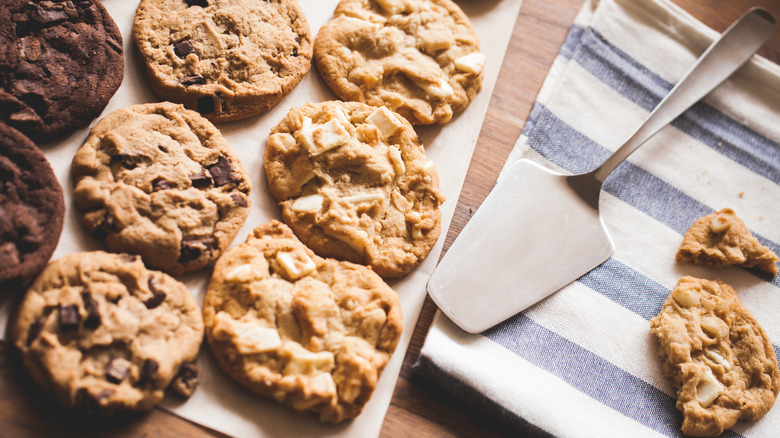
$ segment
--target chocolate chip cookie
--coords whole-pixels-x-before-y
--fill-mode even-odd
[[[201,268],[214,261],[230,243],[248,215],[250,186],[249,177],[223,136],[208,120],[178,104],[165,102],[134,105],[113,112],[98,122],[85,143],[75,155],[71,170],[75,181],[74,198],[83,215],[83,222],[89,231],[104,240],[111,251],[141,254],[146,264],[176,274]]]
[[[121,83],[124,71],[122,38],[118,28],[103,6],[95,0],[3,0],[0,6],[0,120],[21,131],[36,141],[51,140],[86,125],[102,111]]]
[[[694,436],[718,436],[725,430],[734,426],[739,419],[756,420],[771,409],[780,390],[780,372],[773,347],[766,333],[749,311],[742,305],[736,292],[726,283],[689,277],[682,277],[665,302],[659,314],[651,319],[652,332],[659,339],[659,353],[663,362],[663,371],[677,389],[677,409],[684,413],[682,428],[684,434]]]
[[[321,421],[334,423],[358,416],[371,396],[383,369],[397,345],[402,329],[402,317],[399,297],[380,277],[364,266],[319,257],[303,245],[283,223],[273,221],[256,228],[246,242],[228,250],[218,261],[206,293],[203,312],[207,339],[220,367],[230,376],[256,393],[272,398],[297,410],[316,413]]]
[[[32,141],[14,129],[0,122],[0,198],[0,291],[4,292],[17,288],[39,273],[48,261],[57,245],[63,227],[64,209],[63,193],[49,163]]]
[[[170,387],[185,396],[191,394],[197,385],[199,372],[193,364],[202,341],[203,325],[201,313],[193,297],[184,285],[164,273],[147,270],[138,256],[100,252],[84,252],[71,254],[49,264],[25,295],[10,327],[11,338],[32,378],[45,390],[51,392],[61,403],[74,408],[95,412],[108,413],[118,410],[148,410],[163,398],[166,388]]]
[[[315,40],[314,55],[316,65],[325,82],[340,99],[364,102],[374,106],[386,106],[402,115],[414,124],[447,123],[455,113],[463,111],[481,88],[486,57],[481,53],[477,36],[468,18],[452,0],[342,0],[336,7],[333,20],[321,28]]]
[[[270,109],[297,85],[310,68],[312,53],[312,39],[304,13],[295,0],[260,1],[256,0],[142,0],[136,12],[133,28],[133,39],[146,66],[147,77],[154,91],[162,98],[181,103],[214,121],[226,121],[242,119]]]
[[[780,259],[773,251],[763,245],[754,237],[741,219],[729,208],[725,208],[717,212],[703,217],[697,220],[686,233],[676,256],[677,262],[689,262],[717,267],[736,265],[748,268],[755,267],[771,274],[776,275],[778,271],[777,263]]]
[[[305,105],[291,110],[271,132],[265,153],[264,165],[271,192],[281,204],[283,219],[303,242],[320,255],[366,264],[382,277],[397,277],[406,274],[427,256],[439,236],[441,215],[438,207],[445,199],[439,189],[438,175],[432,162],[427,159],[419,138],[407,120],[384,107],[372,107],[363,103],[335,101]]]

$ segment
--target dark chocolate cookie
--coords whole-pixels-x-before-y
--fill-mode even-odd
[[[124,69],[122,39],[118,28],[103,6],[94,0],[3,0],[0,4],[0,119],[37,141],[50,140],[87,124],[102,111],[121,83]]]
[[[57,244],[63,225],[64,207],[63,192],[47,160],[30,139],[4,124],[0,123],[0,292],[17,287],[38,273],[50,258]]]

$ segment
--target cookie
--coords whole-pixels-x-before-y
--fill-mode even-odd
[[[717,267],[736,265],[748,268],[754,267],[774,275],[778,274],[778,268],[776,264],[780,259],[774,252],[761,244],[750,232],[742,220],[729,208],[724,208],[718,212],[708,215],[697,220],[686,233],[676,256],[677,262],[689,262]]]
[[[435,167],[426,157],[418,136],[408,121],[384,107],[375,108],[362,103],[333,101],[302,106],[291,110],[271,132],[264,155],[264,165],[271,192],[280,203],[283,219],[303,242],[321,256],[330,257],[366,264],[382,277],[397,277],[406,274],[427,256],[440,234],[440,204],[444,201]]]
[[[24,133],[36,141],[51,140],[86,125],[100,113],[121,84],[124,70],[122,38],[118,28],[101,3],[93,0],[3,0],[0,6],[0,120]]]
[[[318,257],[298,240],[287,226],[276,220],[256,228],[246,242],[228,250],[218,261],[206,293],[203,312],[207,339],[220,367],[231,377],[254,392],[273,399],[296,410],[318,414],[320,421],[336,423],[357,416],[371,396],[383,369],[398,344],[402,328],[402,317],[399,297],[380,277],[364,266]]]
[[[136,11],[132,34],[136,46],[146,67],[146,76],[155,93],[162,98],[184,104],[187,108],[196,110],[213,121],[229,121],[243,119],[268,110],[277,103],[296,86],[309,70],[312,56],[312,37],[303,11],[295,0],[260,1],[256,0],[142,0]]]
[[[450,0],[342,0],[335,9],[334,18],[320,29],[315,40],[314,57],[318,70],[331,90],[343,100],[364,102],[374,106],[385,106],[397,112],[414,124],[426,125],[447,123],[454,114],[464,110],[481,88],[485,57],[480,51],[478,38],[468,18],[458,6]]]
[[[659,354],[663,363],[663,372],[677,389],[677,407],[684,415],[682,430],[684,434],[692,436],[716,436],[735,425],[739,419],[756,420],[771,409],[780,390],[780,372],[773,347],[764,330],[740,301],[734,289],[722,282],[682,277],[665,302],[659,314],[651,319],[652,332],[659,340]]]
[[[214,261],[229,245],[248,215],[250,186],[249,177],[223,136],[208,120],[178,104],[165,102],[134,105],[113,112],[99,121],[73,159],[74,197],[76,205],[82,210],[84,223],[89,232],[104,240],[111,251],[140,254],[147,264],[175,275],[201,268]]]
[[[198,383],[198,370],[192,363],[196,359],[203,336],[203,323],[200,311],[193,297],[184,285],[164,273],[148,270],[137,256],[99,252],[83,252],[68,255],[49,264],[25,295],[10,327],[11,338],[33,380],[66,406],[93,412],[111,413],[117,410],[149,410],[163,398],[166,388],[170,387],[184,395],[189,395]]]
[[[6,291],[18,288],[40,272],[48,261],[57,245],[63,227],[64,211],[64,200],[62,190],[49,163],[32,141],[14,129],[0,122],[0,206],[0,291]]]

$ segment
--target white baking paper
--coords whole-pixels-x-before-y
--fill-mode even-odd
[[[425,146],[427,157],[435,163],[440,176],[441,188],[447,199],[442,208],[442,233],[438,243],[424,262],[404,279],[389,282],[401,297],[404,330],[400,343],[384,371],[372,398],[357,419],[338,425],[322,424],[313,417],[297,413],[272,401],[254,395],[222,374],[204,343],[199,362],[203,375],[200,387],[190,399],[184,402],[169,396],[162,404],[164,408],[193,422],[232,436],[241,437],[305,437],[310,436],[369,437],[378,435],[394,389],[403,360],[426,295],[425,285],[437,262],[458,198],[522,0],[472,0],[457,2],[470,18],[479,36],[482,50],[488,58],[483,89],[464,112],[455,116],[448,125],[416,128]],[[313,65],[308,74],[295,89],[268,113],[237,122],[217,124],[250,175],[252,184],[252,209],[244,226],[232,244],[242,243],[253,228],[274,218],[280,219],[280,211],[267,186],[262,164],[263,153],[269,132],[291,108],[307,103],[336,99],[319,76]],[[69,175],[72,157],[87,137],[89,128],[83,128],[59,141],[41,145],[65,191],[66,213],[64,230],[52,259],[57,259],[72,252],[104,249],[101,243],[84,232],[71,197],[73,185]],[[125,73],[123,83],[100,117],[128,105],[158,101],[147,85],[131,40],[132,21],[137,3],[124,0],[103,0],[104,4],[118,25],[124,39]],[[338,0],[300,0],[313,35],[331,18]],[[211,271],[205,270],[179,277],[201,303]],[[18,297],[0,297],[0,327],[5,328],[10,310]]]

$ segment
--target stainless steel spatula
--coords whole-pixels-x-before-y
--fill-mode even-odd
[[[608,259],[614,251],[614,245],[599,216],[598,205],[601,185],[613,169],[649,138],[720,84],[749,59],[774,33],[777,24],[771,14],[763,9],[755,7],[734,23],[701,56],[690,70],[652,112],[636,132],[608,159],[594,171],[579,175],[565,175],[553,172],[528,160],[520,160],[506,170],[484,202],[457,238],[430,278],[427,288],[432,299],[449,318],[467,332],[475,333],[483,331],[521,311],[565,286]]]

